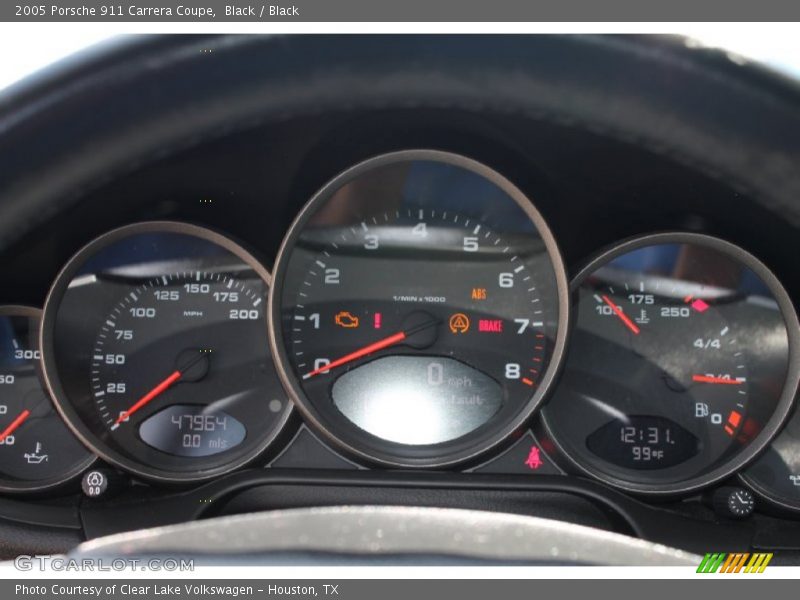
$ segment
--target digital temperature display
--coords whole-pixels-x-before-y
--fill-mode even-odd
[[[697,437],[673,421],[663,417],[648,415],[629,416],[624,420],[614,420],[607,423],[588,436],[586,442],[589,450],[602,459],[624,468],[646,470],[668,468],[679,464],[695,456],[700,449]]]

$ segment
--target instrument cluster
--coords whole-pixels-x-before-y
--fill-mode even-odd
[[[186,484],[210,479],[246,466],[258,466],[283,443],[295,413],[320,439],[362,467],[465,470],[505,448],[530,427],[566,473],[594,478],[616,488],[643,496],[686,495],[734,476],[771,505],[800,514],[800,416],[791,417],[800,376],[800,325],[791,299],[769,267],[740,246],[707,235],[679,231],[644,234],[596,253],[570,281],[557,241],[535,203],[503,174],[465,156],[435,150],[406,150],[378,156],[342,172],[310,199],[289,228],[270,271],[257,254],[227,234],[184,222],[148,221],[115,229],[90,242],[67,262],[52,285],[43,310],[19,306],[0,307],[0,491],[13,494],[63,490],[99,459],[150,484]]]

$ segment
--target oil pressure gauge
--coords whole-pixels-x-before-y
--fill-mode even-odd
[[[38,342],[41,311],[35,308],[20,306],[1,306],[0,311],[0,490],[4,492],[28,492],[41,491],[57,487],[75,478],[94,461],[94,456],[73,436],[56,411],[41,381],[38,367],[40,355]]]
[[[763,264],[737,246],[707,236],[692,234],[659,234],[627,242],[598,257],[573,282],[573,299],[577,316],[561,384],[543,412],[544,423],[554,441],[577,468],[629,491],[664,493],[687,491],[728,476],[757,454],[775,434],[789,411],[798,380],[798,319],[786,292]]]

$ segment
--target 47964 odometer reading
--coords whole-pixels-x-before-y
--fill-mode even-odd
[[[268,350],[265,313],[269,275],[259,263],[234,242],[205,229],[178,223],[146,223],[115,230],[86,247],[64,268],[46,304],[43,340],[45,372],[60,411],[71,428],[101,456],[123,468],[149,478],[180,481],[204,479],[244,464],[262,452],[278,433],[292,408],[284,395]]]
[[[211,366],[220,356],[220,350],[231,350],[208,330],[205,346],[198,346],[197,330],[212,322],[219,326],[227,321],[231,322],[229,335],[247,328],[247,321],[261,322],[263,297],[245,281],[238,280],[227,274],[196,270],[161,276],[150,280],[128,293],[110,313],[100,328],[95,344],[91,367],[93,393],[97,409],[112,435],[140,439],[152,447],[177,456],[197,457],[214,455],[238,446],[245,439],[246,425],[220,407],[209,411],[205,395],[216,395],[212,387],[184,385],[186,394],[170,394],[188,397],[185,404],[174,404],[153,413],[151,406],[161,406],[160,397],[177,385],[201,382],[207,377]],[[152,415],[132,425],[133,417],[145,411]]]

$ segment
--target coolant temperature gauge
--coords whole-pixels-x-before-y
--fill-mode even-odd
[[[94,456],[83,447],[68,429],[56,412],[49,397],[43,387],[38,372],[39,353],[38,342],[41,312],[33,308],[17,306],[2,306],[0,310],[0,490],[7,492],[34,492],[56,487],[74,478],[93,462]]]
[[[621,488],[642,493],[684,493],[726,477],[753,457],[773,437],[787,415],[798,380],[797,343],[797,316],[785,291],[765,266],[737,246],[704,235],[677,233],[648,236],[622,244],[595,259],[573,282],[573,298],[577,315],[561,385],[543,412],[545,428],[563,453],[576,467]]]

